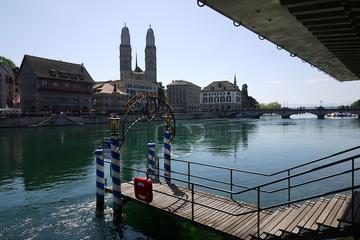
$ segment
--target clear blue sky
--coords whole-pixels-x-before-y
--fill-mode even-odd
[[[158,81],[166,85],[174,79],[184,79],[203,87],[215,80],[232,80],[236,71],[238,84],[248,83],[249,93],[260,102],[277,101],[282,104],[287,102],[289,106],[308,105],[319,105],[321,99],[325,106],[330,105],[348,104],[360,98],[360,81],[342,83],[327,77],[322,73],[301,62],[299,58],[291,58],[287,52],[277,50],[274,45],[266,41],[260,41],[256,35],[242,27],[236,28],[229,19],[206,7],[200,9],[194,0],[109,0],[105,1],[85,0],[10,0],[1,2],[2,14],[0,24],[1,34],[0,54],[13,60],[19,66],[24,54],[27,54],[77,63],[84,63],[95,81],[115,79],[119,79],[119,55],[120,33],[125,21],[130,30],[133,53],[133,65],[135,65],[135,51],[137,51],[140,68],[144,68],[145,35],[150,23],[154,29],[157,48]]]

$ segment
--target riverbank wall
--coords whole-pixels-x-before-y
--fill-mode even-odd
[[[61,126],[72,125],[95,124],[108,123],[109,116],[101,115],[74,116],[60,115],[52,115],[48,116],[27,116],[7,118],[0,118],[0,128],[5,128],[28,127],[40,127]],[[175,120],[201,119],[221,118],[224,115],[220,112],[195,112],[193,113],[175,113]]]
[[[27,116],[8,118],[0,118],[0,128],[6,128],[27,127],[42,127],[57,126],[76,125],[91,124],[108,123],[108,116],[77,116],[55,115],[51,115],[49,116],[38,117],[34,116]]]

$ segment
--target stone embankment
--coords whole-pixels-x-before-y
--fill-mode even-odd
[[[49,116],[38,117],[32,116],[27,116],[7,118],[0,118],[0,128],[26,127],[38,127],[59,126],[74,125],[91,124],[108,123],[108,116],[77,116],[55,115],[51,115]]]
[[[59,126],[74,125],[93,124],[108,123],[109,116],[104,115],[102,116],[95,115],[83,116],[78,116],[56,115],[52,115],[48,116],[26,116],[18,117],[0,118],[0,128],[28,127],[40,127]],[[201,119],[216,118],[223,117],[221,112],[195,112],[191,113],[175,113],[175,120],[196,119]]]

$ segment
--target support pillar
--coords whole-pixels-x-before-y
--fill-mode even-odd
[[[154,143],[149,143],[147,144],[148,152],[148,160],[147,177],[154,181],[156,180],[156,167],[155,152],[156,144]]]
[[[164,120],[164,174],[165,182],[170,183],[171,183],[171,150],[170,135],[169,122],[171,118],[167,115],[165,115],[164,118],[165,122]]]
[[[103,149],[100,148],[95,150],[96,166],[96,209],[99,213],[103,212],[104,208],[104,199],[105,191],[104,166],[104,158]]]
[[[111,162],[112,176],[112,180],[113,190],[112,188],[113,196],[113,203],[114,217],[114,221],[119,221],[117,220],[121,219],[122,214],[121,187],[121,175],[120,162],[120,158],[119,145],[120,147],[119,139],[119,135],[117,134],[113,134],[112,133],[110,143],[111,141]]]

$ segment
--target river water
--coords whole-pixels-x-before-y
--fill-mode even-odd
[[[95,166],[93,151],[109,133],[106,125],[87,125],[25,129],[0,129],[0,239],[221,239],[217,235],[146,208],[139,204],[129,203],[124,206],[124,220],[121,226],[113,226],[112,221],[111,196],[107,196],[105,214],[104,218],[96,218],[95,213]],[[178,121],[176,134],[172,146],[172,158],[201,163],[212,164],[246,170],[253,170],[270,173],[310,160],[337,152],[360,144],[360,119],[328,119],[322,120],[303,118],[293,119],[265,118],[256,120],[244,119],[223,119]],[[146,169],[146,142],[157,142],[157,154],[162,157],[162,123],[148,123],[135,127],[130,131],[121,153],[123,164],[128,167]],[[305,189],[294,190],[293,197],[302,196],[303,192],[314,192],[344,186],[344,182],[349,180],[346,176],[329,182],[319,183]],[[192,174],[228,182],[229,178],[229,171],[196,166],[192,166]],[[234,183],[252,186],[268,180],[258,176],[234,173]],[[272,197],[264,197],[263,204],[269,204],[286,200],[286,192]],[[122,173],[124,179],[129,180],[142,174],[127,170]],[[186,165],[179,162],[173,162],[172,169],[181,172],[186,172]],[[253,193],[235,197],[241,201],[254,202]],[[204,180],[191,179],[195,182],[228,189],[225,185],[208,183]]]

